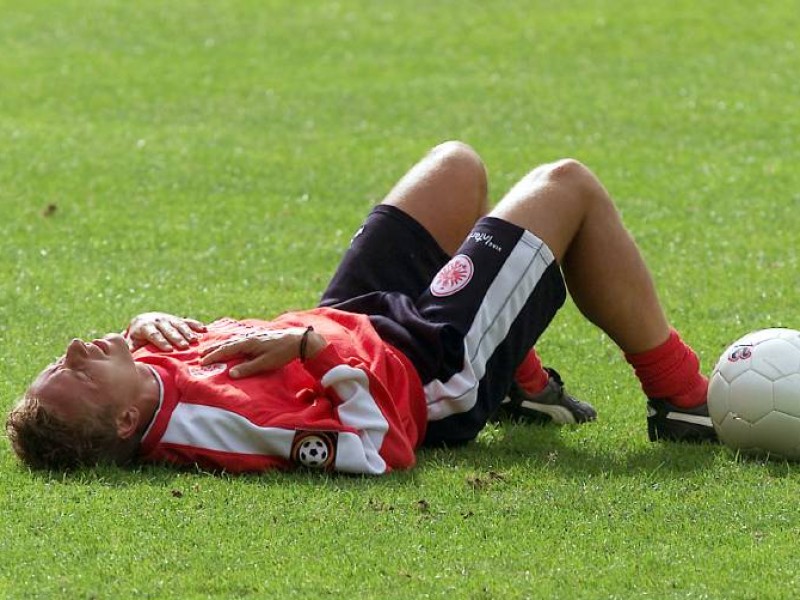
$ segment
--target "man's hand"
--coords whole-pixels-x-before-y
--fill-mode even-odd
[[[126,334],[134,349],[142,346],[151,343],[164,352],[170,352],[175,349],[181,350],[186,349],[192,344],[198,343],[199,339],[197,334],[207,331],[205,325],[199,321],[193,319],[180,317],[166,313],[158,312],[147,312],[133,318]]]
[[[251,359],[232,368],[229,375],[233,378],[241,378],[282,367],[300,356],[300,345],[306,330],[301,328],[293,328],[234,339],[228,342],[205,351],[202,359],[201,364],[206,365],[233,357],[244,356]],[[305,358],[312,358],[328,344],[320,334],[310,331],[306,343]]]

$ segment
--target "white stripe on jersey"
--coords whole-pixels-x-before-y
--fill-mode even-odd
[[[326,373],[320,383],[325,387],[331,387],[343,402],[337,409],[338,415],[342,424],[357,430],[360,434],[339,433],[335,463],[335,469],[342,472],[380,474],[386,472],[386,464],[379,452],[389,428],[388,423],[369,391],[369,379],[364,371],[347,365],[338,365]]]
[[[180,402],[171,415],[166,431],[159,442],[232,453],[269,455],[289,459],[296,430],[259,426],[237,413],[215,407]]]
[[[206,450],[233,453],[272,456],[290,459],[292,446],[296,431],[292,429],[259,426],[240,414],[220,408],[183,402],[179,402],[171,416],[166,431],[159,442]],[[343,402],[337,409],[340,422],[346,426],[355,429],[360,433],[339,432],[336,452],[335,469],[342,472],[370,474],[386,473],[387,467],[379,452],[390,426],[369,391],[369,381],[365,372],[354,367],[340,365],[330,370],[322,379],[322,386],[332,387]]]
[[[555,260],[552,252],[542,241],[526,230],[511,252],[502,268],[490,286],[476,314],[472,324],[464,340],[465,351],[463,369],[445,382],[436,379],[424,386],[428,407],[428,420],[433,421],[440,420],[452,415],[469,411],[476,403],[479,380],[484,376],[487,363],[497,347],[507,336],[512,324],[519,314],[547,268]]]

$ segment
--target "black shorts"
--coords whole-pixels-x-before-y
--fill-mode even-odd
[[[427,230],[401,210],[389,205],[377,205],[357,231],[319,305],[367,315],[380,336],[409,357],[422,381],[428,405],[428,427],[425,444],[454,444],[472,440],[496,410],[509,390],[516,368],[563,304],[567,293],[560,270],[549,248],[532,233],[493,216],[480,219],[453,258],[444,252]]]

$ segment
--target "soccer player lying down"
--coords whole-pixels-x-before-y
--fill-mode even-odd
[[[585,166],[569,158],[530,171],[487,216],[487,175],[478,154],[464,143],[449,142],[436,147],[401,179],[356,233],[317,309],[284,314],[271,321],[221,319],[207,325],[158,312],[135,317],[126,333],[88,342],[73,340],[60,360],[44,369],[10,413],[6,428],[16,454],[31,468],[66,469],[100,463],[159,462],[240,473],[305,466],[351,473],[379,474],[413,466],[418,446],[467,443],[497,414],[566,423],[594,420],[594,408],[568,395],[557,372],[544,368],[532,348],[570,292],[580,311],[614,340],[634,369],[647,398],[649,439],[700,441],[715,439],[705,404],[707,381],[700,373],[698,358],[668,323],[643,260],[604,187]]]

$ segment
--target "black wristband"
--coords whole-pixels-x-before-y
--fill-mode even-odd
[[[314,331],[313,326],[308,326],[302,335],[300,340],[299,349],[299,358],[303,363],[306,358],[306,353],[308,338],[310,333]]]

